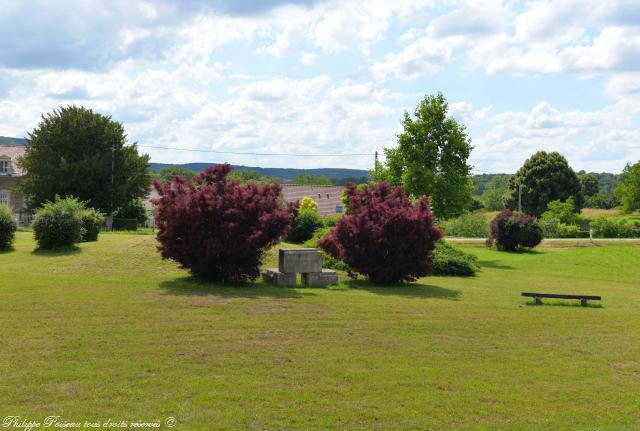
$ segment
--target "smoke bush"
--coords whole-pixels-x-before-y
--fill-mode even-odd
[[[289,212],[280,198],[281,187],[276,184],[259,185],[253,181],[243,184],[236,180],[226,178],[232,168],[229,164],[214,166],[190,180],[178,177],[168,184],[153,183],[160,196],[157,200],[156,224],[158,231],[159,250],[163,258],[176,260],[184,268],[189,269],[195,277],[209,281],[216,281],[233,284],[237,284],[258,278],[261,258],[286,232],[289,226]]]

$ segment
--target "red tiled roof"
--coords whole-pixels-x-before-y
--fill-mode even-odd
[[[11,167],[12,175],[17,176],[21,176],[25,174],[19,167],[17,163],[17,159],[22,156],[25,152],[25,147],[19,146],[0,146],[0,157],[7,156],[11,159]]]

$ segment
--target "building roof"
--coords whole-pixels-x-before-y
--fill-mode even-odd
[[[7,156],[11,159],[11,170],[13,176],[21,176],[25,174],[23,170],[19,167],[17,162],[18,158],[24,155],[26,147],[21,146],[0,146],[0,157]]]
[[[307,197],[313,199],[318,205],[318,212],[320,216],[328,216],[336,213],[339,206],[341,213],[343,204],[341,198],[342,194],[344,190],[344,186],[309,185],[282,184],[282,192],[284,199],[288,202],[292,202]]]

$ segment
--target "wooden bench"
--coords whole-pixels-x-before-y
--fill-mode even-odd
[[[580,299],[582,306],[587,306],[587,300],[601,300],[601,296],[585,295],[561,294],[540,293],[528,292],[522,292],[522,296],[529,297],[533,297],[536,304],[542,304],[542,298],[570,299]]]

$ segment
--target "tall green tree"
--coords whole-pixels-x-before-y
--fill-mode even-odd
[[[394,185],[402,185],[407,193],[415,197],[429,196],[431,205],[436,215],[441,218],[448,218],[462,213],[469,205],[472,197],[471,167],[467,162],[472,149],[471,142],[463,125],[447,115],[448,111],[448,104],[442,93],[433,96],[428,94],[418,105],[412,117],[408,112],[404,113],[403,125],[404,131],[398,135],[398,146],[394,148],[385,148],[386,166],[378,164],[372,173],[373,179],[387,181]]]
[[[539,216],[548,209],[548,203],[555,200],[565,202],[568,198],[573,197],[577,211],[581,210],[583,200],[580,183],[577,175],[562,155],[557,152],[549,152],[540,151],[531,156],[509,181],[510,196],[507,203],[511,209],[518,209],[518,202],[519,188],[521,187],[522,210],[532,215]]]
[[[599,185],[598,180],[596,176],[592,174],[588,174],[578,174],[579,180],[580,182],[582,195],[586,198],[594,195],[599,192]]]
[[[139,155],[135,143],[128,146],[126,135],[122,124],[106,116],[83,107],[67,106],[42,116],[42,120],[29,135],[25,153],[19,164],[28,172],[22,187],[32,207],[37,207],[46,201],[53,201],[56,195],[65,196],[74,196],[87,203],[92,207],[109,214],[133,199],[145,197],[150,190],[150,178],[148,170],[149,156]]]
[[[632,165],[627,163],[621,175],[622,181],[617,186],[615,192],[616,196],[620,201],[622,203],[623,211],[630,212],[640,210],[640,161]]]

